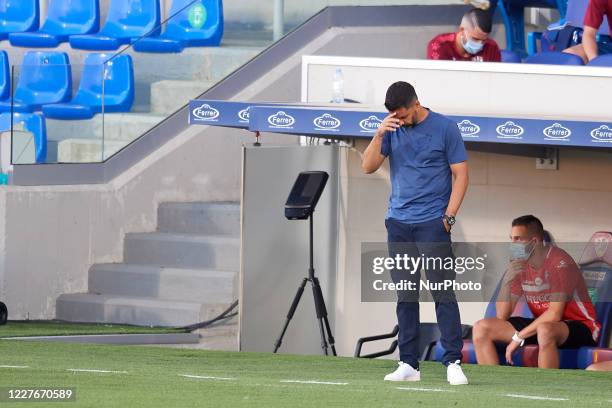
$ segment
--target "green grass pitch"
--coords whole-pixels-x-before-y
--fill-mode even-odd
[[[52,403],[0,402],[1,407],[49,406],[56,407],[230,407],[250,406],[271,407],[569,407],[612,407],[612,373],[598,373],[575,370],[541,370],[531,368],[463,366],[472,384],[465,386],[449,386],[445,379],[445,369],[438,363],[422,364],[422,381],[417,383],[392,383],[382,381],[383,376],[396,367],[395,361],[342,358],[207,351],[143,346],[106,346],[0,340],[0,389],[34,387],[75,387],[77,402]],[[532,397],[558,398],[561,400],[536,400],[506,396],[516,394]],[[74,372],[69,369],[90,370],[108,370],[108,373]],[[329,382],[334,384],[312,384],[286,381],[310,381]],[[189,378],[185,375],[216,378]]]
[[[51,320],[9,321],[6,325],[0,326],[0,338],[13,337],[48,336],[77,335],[129,334],[155,334],[178,333],[184,333],[185,330],[172,328],[135,326],[114,324],[92,323],[74,323]]]

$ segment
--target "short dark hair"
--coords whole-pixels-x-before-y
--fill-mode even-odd
[[[386,109],[391,112],[403,107],[408,107],[418,98],[415,90],[413,86],[406,82],[400,81],[392,84],[388,89],[386,93],[385,104]]]
[[[532,215],[525,215],[512,220],[512,226],[523,226],[527,228],[530,234],[535,235],[541,239],[544,239],[544,228],[542,222],[536,217]]]
[[[466,20],[470,22],[474,27],[479,27],[485,34],[490,34],[492,30],[492,17],[490,11],[486,11],[478,8],[474,8],[465,13],[464,17],[464,21]]]

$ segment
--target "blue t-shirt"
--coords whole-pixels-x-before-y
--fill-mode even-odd
[[[455,122],[431,110],[425,120],[411,128],[402,127],[393,132],[386,132],[382,141],[381,153],[390,159],[390,174],[392,190],[386,217],[409,223],[417,223],[429,221],[443,216],[449,202],[452,186],[452,174],[449,165],[466,161],[467,157],[462,136]]]

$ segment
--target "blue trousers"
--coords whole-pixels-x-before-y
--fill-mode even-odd
[[[395,257],[398,253],[414,257],[453,257],[450,236],[444,227],[442,218],[420,223],[410,224],[389,218],[385,222],[388,234],[389,256]],[[418,283],[420,279],[420,269],[412,274],[408,274],[394,270],[391,274],[393,281],[397,283],[400,279],[407,279],[415,282],[417,286],[417,291],[408,293],[398,293],[398,301],[396,311],[399,328],[398,342],[401,361],[417,369],[419,365],[419,320]],[[461,321],[458,307],[454,291],[450,290],[430,291],[434,300],[437,320],[441,335],[441,343],[445,351],[442,362],[445,365],[461,359],[461,351],[463,344],[461,332]],[[425,269],[427,280],[431,282],[442,282],[447,279],[455,279],[455,272],[440,268],[433,267]]]

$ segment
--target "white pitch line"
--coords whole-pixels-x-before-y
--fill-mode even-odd
[[[180,374],[180,376],[187,378],[202,379],[221,380],[236,380],[236,378],[228,377],[222,377],[208,376],[190,375],[184,374]]]
[[[22,369],[29,368],[29,366],[25,366],[9,365],[0,365],[0,368],[9,368]]]
[[[348,385],[348,383],[344,382],[328,382],[324,381],[306,380],[282,380],[279,382],[284,383],[290,383],[311,384],[332,385]]]
[[[440,389],[436,388],[426,388],[406,387],[396,387],[396,389],[401,390],[417,391],[430,392],[455,392],[451,390]]]
[[[126,374],[129,372],[125,371],[116,371],[108,370],[88,369],[78,369],[70,368],[72,369],[67,369],[67,371],[76,372],[81,372],[100,373],[107,373],[122,374]]]
[[[503,396],[514,398],[530,399],[535,400],[540,400],[561,401],[567,401],[570,399],[566,398],[547,397],[539,396],[533,396],[517,394],[506,394]]]

